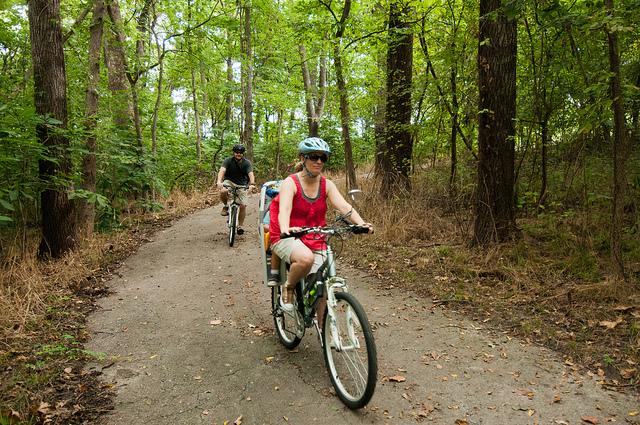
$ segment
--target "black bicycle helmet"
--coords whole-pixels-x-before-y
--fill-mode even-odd
[[[245,145],[238,143],[240,144],[235,144],[233,147],[233,152],[236,153],[240,153],[244,154],[246,150],[244,146]]]

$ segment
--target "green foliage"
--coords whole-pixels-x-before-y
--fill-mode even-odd
[[[35,126],[37,118],[33,107],[24,107],[17,100],[4,104],[0,104],[0,226],[17,226],[20,221],[33,219],[37,214],[34,203],[41,190],[41,186],[37,179],[38,167],[38,161],[48,158],[45,148],[35,139]],[[0,76],[0,84],[7,82],[8,78]]]

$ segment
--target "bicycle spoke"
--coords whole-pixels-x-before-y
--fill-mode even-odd
[[[281,310],[279,302],[282,286],[276,286],[272,288],[272,308],[275,326],[280,340],[285,347],[289,349],[295,348],[301,342],[301,336],[298,335],[299,331],[299,327],[297,323],[299,319],[295,318]],[[300,313],[296,311],[294,314],[298,315]],[[304,331],[304,326],[302,330]]]
[[[363,309],[353,295],[347,293],[337,292],[336,297],[337,305],[330,318],[327,310],[325,314],[324,333],[324,353],[330,378],[336,390],[338,396],[346,406],[353,409],[363,407],[372,398],[377,378],[377,356],[372,331]],[[337,340],[332,339],[337,336]]]

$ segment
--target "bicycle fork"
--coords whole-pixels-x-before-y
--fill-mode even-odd
[[[354,327],[357,326],[357,320],[350,307],[347,303],[347,309],[345,312],[346,318],[345,323],[348,329],[338,329],[335,308],[336,310],[338,304],[335,294],[336,290],[340,290],[340,292],[348,292],[348,286],[343,278],[333,277],[328,280],[327,311],[331,336],[337,351],[357,349],[361,347],[355,334]],[[340,336],[339,331],[344,333],[345,331],[348,338],[348,344]]]

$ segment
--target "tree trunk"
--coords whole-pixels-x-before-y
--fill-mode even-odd
[[[157,148],[157,125],[159,110],[161,105],[163,89],[163,85],[164,69],[163,65],[165,52],[164,40],[160,41],[154,30],[154,35],[156,40],[156,44],[158,57],[158,77],[157,94],[154,109],[151,130],[152,151],[154,158]]]
[[[200,82],[202,89],[202,110],[200,115],[202,116],[201,122],[201,126],[204,130],[204,124],[206,121],[208,107],[208,91],[206,74],[205,65],[201,59],[200,64]],[[209,127],[213,129],[213,126]],[[202,129],[201,132],[202,135]]]
[[[480,27],[478,57],[479,88],[478,139],[478,177],[475,202],[474,243],[482,245],[506,240],[515,229],[514,183],[515,137],[516,85],[517,28],[516,19],[509,21],[501,11],[501,0],[480,0]]]
[[[624,197],[626,185],[626,162],[628,134],[626,128],[626,122],[621,84],[620,67],[620,55],[619,57],[617,30],[608,27],[609,62],[610,66],[610,90],[613,103],[614,123],[613,156],[614,169],[613,182],[613,197],[611,243],[611,262],[613,277],[619,282],[626,280],[622,251],[622,223],[624,211]],[[614,13],[614,0],[605,0],[605,6],[609,14],[613,17]]]
[[[81,175],[82,179],[82,189],[91,192],[95,192],[96,186],[97,118],[99,107],[99,96],[98,92],[100,73],[100,54],[102,46],[103,28],[106,13],[103,0],[93,0],[93,16],[90,29],[90,35],[88,59],[88,81],[85,102],[85,117],[84,128],[87,135],[85,141],[85,149],[89,152],[82,155]],[[89,202],[85,199],[81,199],[78,204],[79,210],[78,219],[79,223],[78,227],[81,235],[88,236],[92,235],[95,221],[95,202]]]
[[[334,67],[336,72],[341,120],[342,136],[344,148],[346,183],[347,189],[352,189],[357,187],[356,176],[353,155],[353,150],[350,137],[350,114],[348,102],[348,97],[342,61],[342,55],[340,43],[344,33],[346,22],[350,15],[352,0],[345,0],[341,16],[336,33],[336,37],[334,53]],[[331,9],[333,17],[335,15]]]
[[[542,89],[542,94],[545,110],[541,125],[541,182],[540,193],[536,208],[536,213],[539,213],[541,208],[546,202],[548,182],[548,157],[549,135],[549,121],[551,114],[551,107],[546,101],[546,89]]]
[[[458,160],[457,159],[457,137],[459,124],[458,123],[458,112],[457,83],[457,72],[455,69],[451,69],[450,77],[451,83],[452,103],[451,126],[450,146],[451,152],[451,160],[449,184],[449,193],[453,200],[453,198],[456,192],[456,188],[455,184]]]
[[[306,55],[306,49],[304,45],[299,45],[299,52],[301,57],[303,82],[305,90],[306,100],[306,107],[309,133],[309,137],[319,137],[319,122],[322,115],[326,98],[326,74],[327,70],[326,63],[326,58],[323,53],[320,56],[318,75],[318,83],[316,88],[316,82],[315,73],[310,72]]]
[[[116,104],[112,105],[113,112],[112,116],[116,125],[116,130],[122,138],[130,138],[130,132],[132,127],[133,113],[131,104],[130,87],[126,75],[126,69],[127,67],[125,49],[124,51],[125,42],[124,33],[122,29],[122,20],[120,12],[119,5],[117,0],[106,0],[107,12],[113,26],[113,28],[105,33],[105,42],[104,51],[105,63],[108,74],[109,86]]]
[[[244,35],[242,40],[244,44],[243,49],[244,55],[242,70],[243,68],[244,86],[243,94],[244,126],[242,138],[246,148],[246,157],[250,162],[254,163],[253,152],[253,68],[252,63],[253,59],[252,44],[251,15],[251,6],[243,6],[244,20]]]
[[[353,189],[357,187],[356,176],[353,155],[353,150],[350,137],[350,115],[348,103],[348,99],[346,85],[343,73],[341,54],[339,46],[337,44],[335,51],[334,66],[336,71],[336,75],[338,87],[341,120],[342,136],[344,148],[344,153],[346,177],[346,185],[347,189]]]
[[[228,128],[231,124],[233,117],[232,118],[233,108],[233,100],[234,102],[232,86],[234,82],[233,75],[233,71],[232,58],[228,56],[226,61],[227,79],[227,86],[229,87],[227,93],[225,97],[225,128]]]
[[[39,161],[39,173],[44,189],[41,195],[42,237],[38,253],[41,258],[59,258],[77,246],[77,225],[75,213],[75,204],[68,196],[72,188],[67,180],[71,172],[71,162],[67,153],[69,142],[68,138],[57,131],[67,128],[66,76],[59,0],[30,0],[27,2],[34,76],[34,101],[37,114],[50,122],[37,124],[36,129],[37,139],[48,150],[51,160],[43,159]]]
[[[395,1],[390,3],[389,28],[389,46],[387,60],[387,91],[386,114],[387,131],[384,158],[382,162],[383,173],[382,177],[381,194],[385,197],[391,197],[399,192],[410,191],[411,186],[410,176],[413,141],[410,129],[411,117],[411,94],[413,51],[413,35],[411,31],[411,25],[407,21],[411,7],[402,1]]]
[[[197,90],[195,80],[195,71],[193,67],[191,67],[192,98],[194,110],[194,114],[196,131],[196,153],[198,162],[201,162],[202,160],[201,148],[202,134],[200,123],[200,113],[198,105],[197,94]]]
[[[376,101],[376,109],[374,113],[374,134],[376,150],[375,151],[374,175],[381,177],[384,171],[383,166],[383,162],[385,158],[385,142],[387,129],[386,120],[386,83],[380,85],[377,93],[378,95]],[[378,78],[380,81],[384,81],[383,77],[386,73],[386,63],[381,54],[377,61],[378,66],[377,69]]]
[[[142,34],[146,34],[150,0],[146,0],[138,21],[138,32],[140,36],[136,41],[136,63],[134,71],[129,71],[129,65],[125,50],[126,40],[118,0],[107,0],[107,13],[112,23],[111,30],[106,32],[105,55],[105,61],[108,72],[110,89],[116,102],[113,106],[114,110],[114,121],[116,125],[116,135],[124,140],[130,141],[131,148],[138,158],[138,162],[132,167],[139,170],[142,166],[143,140],[140,120],[136,84],[141,73],[139,61],[144,52],[142,38]],[[144,197],[142,186],[143,178],[136,178],[135,185],[137,189],[136,195],[140,194]],[[132,127],[135,134],[131,134]]]

